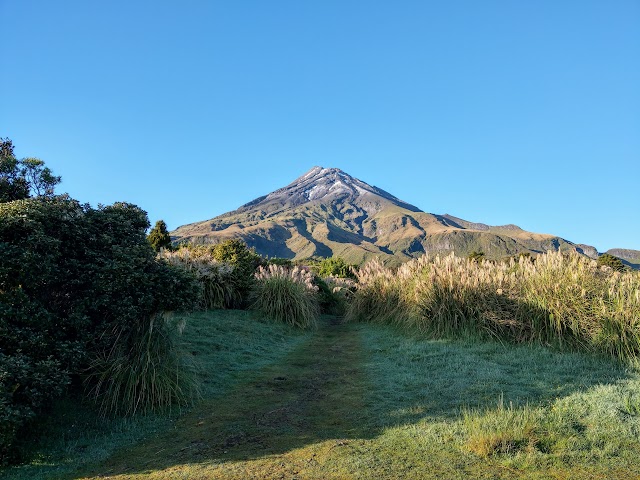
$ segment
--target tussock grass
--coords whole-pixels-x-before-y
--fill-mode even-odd
[[[303,269],[296,267],[292,268],[276,265],[270,265],[266,267],[260,267],[255,275],[257,281],[251,296],[252,302],[251,308],[258,311],[268,318],[300,328],[312,328],[316,326],[319,314],[319,308],[317,294],[317,288],[313,283],[313,274]]]
[[[158,256],[171,264],[187,271],[196,277],[200,285],[200,295],[199,308],[206,310],[226,307],[240,302],[241,297],[232,265],[216,260],[210,250],[203,247],[180,248],[176,251],[162,250]]]
[[[358,272],[359,287],[351,302],[347,317],[352,320],[380,322],[412,327],[436,337],[467,335],[506,339],[518,342],[535,342],[564,345],[599,352],[624,360],[636,360],[640,351],[640,276],[635,272],[618,272],[606,267],[598,267],[596,262],[581,256],[550,252],[532,260],[524,257],[507,263],[485,261],[477,262],[451,255],[444,257],[422,257],[393,270],[374,260]]]
[[[174,324],[169,314],[159,314],[149,319],[149,321],[129,328],[119,327],[119,331],[115,334],[117,338],[112,349],[96,358],[90,365],[87,381],[91,386],[90,395],[96,399],[103,414],[133,415],[138,412],[161,410],[176,405],[188,405],[198,394],[198,384],[191,368],[185,364],[185,358],[176,337],[181,333],[185,323]]]

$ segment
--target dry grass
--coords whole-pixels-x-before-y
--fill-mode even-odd
[[[193,246],[175,251],[162,250],[158,256],[173,265],[188,271],[197,278],[201,286],[199,307],[204,310],[220,308],[224,308],[239,301],[240,296],[233,273],[233,266],[216,260],[209,249],[204,247]]]
[[[313,284],[313,274],[304,269],[296,267],[292,268],[278,265],[270,265],[266,267],[260,267],[255,275],[257,281],[252,294],[252,309],[259,311],[268,318],[302,328],[311,328],[316,326],[319,313],[317,293],[318,288]]]
[[[474,262],[451,255],[444,257],[423,257],[407,263],[396,270],[386,268],[378,262],[369,263],[358,272],[359,288],[352,301],[348,314],[350,319],[382,322],[414,327],[435,336],[468,334],[507,339],[519,342],[536,342],[568,345],[607,354],[620,359],[635,360],[640,352],[640,276],[635,272],[616,272],[582,256],[550,252],[532,259],[525,258],[507,263],[485,261]]]

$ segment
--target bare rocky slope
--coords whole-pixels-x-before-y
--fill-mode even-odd
[[[595,248],[585,245],[576,245],[557,236],[527,232],[514,225],[493,226],[470,222],[447,214],[441,215],[427,213],[378,188],[359,180],[336,168],[315,167],[289,185],[252,201],[233,211],[208,220],[181,226],[170,234],[175,242],[185,241],[202,244],[215,243],[232,238],[242,239],[259,253],[266,256],[299,259],[318,257],[340,256],[352,263],[361,263],[376,256],[388,264],[397,264],[425,253],[447,253],[454,251],[460,255],[467,255],[473,251],[483,251],[488,258],[499,258],[526,252],[534,254],[554,250],[574,250],[589,256],[598,256]]]

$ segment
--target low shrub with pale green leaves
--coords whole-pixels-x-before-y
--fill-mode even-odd
[[[319,308],[317,294],[318,287],[313,284],[314,275],[305,269],[297,267],[290,268],[277,265],[270,265],[266,267],[260,267],[255,275],[256,281],[252,295],[252,309],[256,310],[268,318],[302,328],[310,328],[315,327],[319,314]]]

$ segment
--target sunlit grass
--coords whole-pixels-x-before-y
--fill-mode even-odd
[[[114,453],[114,448],[90,459],[76,460],[74,466],[84,465],[82,474],[66,474],[62,478],[169,479],[178,478],[239,479],[316,478],[343,479],[434,479],[439,478],[620,479],[633,478],[640,469],[640,374],[622,363],[587,353],[563,352],[536,345],[513,345],[492,341],[428,340],[393,327],[360,323],[339,324],[325,318],[318,330],[304,333],[280,324],[256,324],[246,313],[226,312],[191,317],[192,330],[186,336],[201,365],[205,400],[199,405],[141,435]],[[35,474],[52,470],[30,468],[11,478],[57,478],[51,475]]]
[[[603,353],[622,360],[636,361],[640,352],[640,274],[636,272],[616,272],[607,267],[598,267],[596,262],[581,256],[550,252],[532,260],[525,257],[506,263],[485,261],[477,262],[451,255],[444,257],[422,257],[407,263],[395,270],[384,267],[378,262],[372,262],[358,271],[359,287],[351,302],[348,315],[351,320],[370,321],[414,328],[431,337],[469,337],[498,338],[516,342],[551,344]]]

